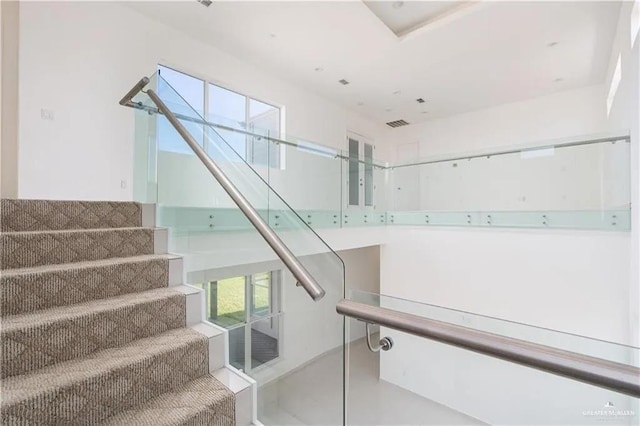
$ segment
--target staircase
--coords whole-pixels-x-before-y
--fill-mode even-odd
[[[200,309],[200,291],[182,284],[181,258],[167,254],[167,231],[155,228],[153,206],[135,203],[22,200],[0,200],[0,254],[1,362],[1,424],[6,425],[34,425],[55,424],[78,425],[236,425],[236,394],[214,377],[224,377],[224,352],[212,348],[213,339],[223,339],[221,331],[200,322],[200,316],[187,309],[187,305]]]

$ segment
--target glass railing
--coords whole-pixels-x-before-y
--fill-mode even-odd
[[[390,205],[387,214],[388,224],[424,226],[462,226],[630,230],[630,145],[628,136],[604,136],[529,148],[523,148],[499,152],[470,153],[454,158],[434,158],[394,165],[389,168],[389,195]]]
[[[271,155],[283,155],[267,147],[266,137],[252,140],[252,149],[264,163],[251,163],[243,150],[246,146],[208,123],[157,73],[133,101],[136,105],[136,196],[138,200],[157,204],[157,225],[171,229],[170,251],[183,255],[187,282],[204,289],[206,296],[206,314],[210,321],[229,330],[229,363],[255,379],[258,386],[258,400],[272,399],[289,373],[328,351],[342,351],[344,320],[334,313],[336,304],[344,295],[344,265],[341,259],[315,232],[303,215],[297,213],[268,182],[276,182],[275,169],[266,165],[277,163]],[[156,106],[146,93],[152,89],[206,152],[276,233],[326,292],[325,296],[317,302],[312,301],[257,231],[253,227],[201,161],[191,150],[163,115],[157,113]],[[278,409],[279,417],[297,418],[304,415],[293,407],[283,406]],[[342,423],[343,412],[342,403],[326,408],[337,423]],[[340,355],[335,361],[324,366],[327,372],[343,371],[343,359]],[[343,395],[341,380],[330,390],[332,394]],[[317,169],[321,180],[330,171]],[[270,414],[273,418],[274,405],[270,404]]]
[[[624,135],[577,138],[569,141],[495,151],[468,153],[451,157],[428,158],[390,165],[361,150],[358,155],[303,138],[280,133],[278,124],[259,117],[247,123],[212,115],[204,118],[200,111],[197,118],[200,122],[209,140],[223,139],[231,156],[214,149],[209,154],[224,161],[243,161],[297,211],[302,219],[314,229],[386,225],[547,228],[630,230],[630,138]],[[222,232],[248,229],[249,225],[237,210],[218,199],[217,214],[207,216],[192,214],[189,226],[210,232]],[[164,137],[165,150],[181,151],[181,144]],[[284,216],[275,207],[270,209],[274,219]],[[290,223],[274,220],[273,225],[284,229]]]
[[[383,327],[377,328],[373,340],[389,336],[394,342],[390,351],[370,352],[366,345],[364,324],[359,320],[347,319],[347,424],[463,424],[562,425],[636,424],[640,415],[636,398],[459,348]],[[514,322],[383,295],[352,291],[349,299],[366,305],[385,308],[504,337],[512,338],[635,367],[640,367],[640,348],[580,336]]]
[[[516,148],[505,151],[484,151],[451,157],[429,158],[390,165],[372,157],[354,156],[345,151],[289,135],[281,135],[279,131],[259,127],[259,123],[246,124],[215,116],[207,116],[208,132],[216,132],[207,139],[223,138],[233,150],[235,161],[242,159],[272,188],[295,209],[306,223],[315,229],[392,225],[427,226],[544,228],[553,229],[590,229],[628,231],[631,225],[630,202],[630,139],[626,135],[587,137],[541,146]],[[250,227],[238,210],[218,200],[215,215],[201,215],[190,211],[189,227],[208,232],[240,231]],[[272,206],[273,226],[284,229],[292,225],[285,221],[274,220],[287,215]],[[226,162],[230,158],[212,151]]]

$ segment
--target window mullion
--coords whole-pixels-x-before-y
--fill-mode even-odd
[[[206,80],[204,80],[204,96],[203,115],[204,122],[208,121],[209,101],[209,82]],[[203,147],[206,153],[208,153],[207,145],[206,140],[207,142],[207,129],[205,124],[203,124]]]
[[[253,298],[251,290],[252,284],[252,276],[248,275],[249,276],[245,276],[245,355],[245,372],[251,371],[252,367],[252,362],[251,357],[252,349],[251,344],[252,346],[251,332],[252,326],[250,322],[251,316],[251,301]]]

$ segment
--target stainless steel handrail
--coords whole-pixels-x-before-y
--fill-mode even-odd
[[[213,128],[256,138],[263,138],[273,143],[281,144],[313,153],[326,156],[328,150],[333,149],[322,145],[314,143],[313,144],[325,149],[319,149],[312,146],[302,146],[293,142],[263,134],[255,133],[234,127],[221,124],[206,120],[202,118],[188,115],[182,115],[178,113],[176,116],[181,120],[212,127]],[[156,114],[161,112],[158,109],[150,106],[125,100],[127,97],[126,95],[119,104],[126,106]],[[373,162],[368,162],[365,160],[356,159],[336,152],[332,157],[344,160],[355,161],[362,164],[368,164],[376,168],[384,170],[389,167]]]
[[[206,167],[218,182],[281,260],[299,283],[315,301],[320,300],[325,295],[325,291],[268,224],[246,198],[231,181],[222,170],[206,153],[203,149],[191,135],[175,115],[151,88],[145,92]],[[138,82],[120,101],[120,105],[129,105],[132,98],[148,84],[149,79],[145,77]]]
[[[148,77],[144,77],[129,90],[119,102],[120,105],[125,106],[133,106],[132,98],[136,95],[149,83],[150,79]]]
[[[324,290],[273,230],[259,214],[246,198],[231,181],[217,164],[212,160],[171,111],[152,89],[148,89],[146,93],[207,168],[225,191],[232,199],[286,266],[300,284],[315,301],[320,300],[325,294]]]
[[[477,152],[455,156],[444,156],[437,158],[418,160],[412,163],[385,165],[376,162],[357,159],[336,152],[334,158],[366,164],[381,170],[392,170],[398,168],[417,166],[489,157],[555,148],[559,149],[579,146],[621,141],[629,143],[631,137],[627,134],[611,134],[611,135],[589,139],[526,147],[524,146],[506,150]],[[301,146],[297,143],[263,134],[256,133],[234,127],[213,122],[196,117],[186,115],[176,114],[179,119],[212,127],[218,129],[257,138],[263,138],[274,143],[285,145],[321,155],[326,155],[328,150],[334,149],[319,143],[313,144],[327,149],[317,149],[312,146]],[[160,113],[157,109],[141,103],[125,102],[120,104],[152,113]]]
[[[482,158],[549,149],[558,149],[620,141],[630,143],[630,134],[612,134],[614,133],[600,136],[594,136],[589,139],[583,139],[567,141],[561,141],[544,145],[518,146],[511,149],[499,150],[487,150],[452,156],[440,156],[432,158],[425,158],[409,163],[388,164],[384,165],[373,160],[369,161],[352,158],[348,155],[343,155],[339,151],[335,153],[334,158],[370,165],[377,169],[386,170],[408,167]],[[294,142],[264,134],[256,133],[246,130],[209,121],[202,118],[176,114],[178,118],[199,124],[207,125],[220,130],[237,133],[256,138],[263,138],[274,143],[285,145],[322,155],[326,155],[328,150],[335,149],[315,142],[313,144],[322,148],[318,149],[311,146],[302,146]],[[119,104],[158,114],[158,110],[150,106],[139,103],[129,102],[135,93],[129,97],[125,96]]]
[[[504,360],[597,386],[635,397],[640,399],[640,369],[636,367],[562,350],[547,346],[459,326],[389,309],[342,299],[337,305],[336,309],[339,314],[369,323],[378,325]]]

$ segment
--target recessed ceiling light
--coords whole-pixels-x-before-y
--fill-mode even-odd
[[[340,84],[345,85],[347,85],[351,83],[345,79],[342,79],[338,81]]]
[[[425,100],[422,98],[417,98],[416,101],[417,102],[420,104],[425,103]]]
[[[559,44],[557,43],[559,42],[554,41],[547,44],[548,47],[553,47]]]
[[[396,1],[392,3],[392,7],[395,9],[399,9],[403,7],[404,6],[404,2],[402,1]]]
[[[553,80],[555,81],[554,82],[558,83],[564,81],[564,79],[562,78],[557,78]]]
[[[401,91],[399,90],[397,90],[392,93],[393,95],[397,95],[401,93]]]
[[[314,71],[318,72],[322,72],[323,70],[323,68],[321,67],[318,67],[314,68]]]

